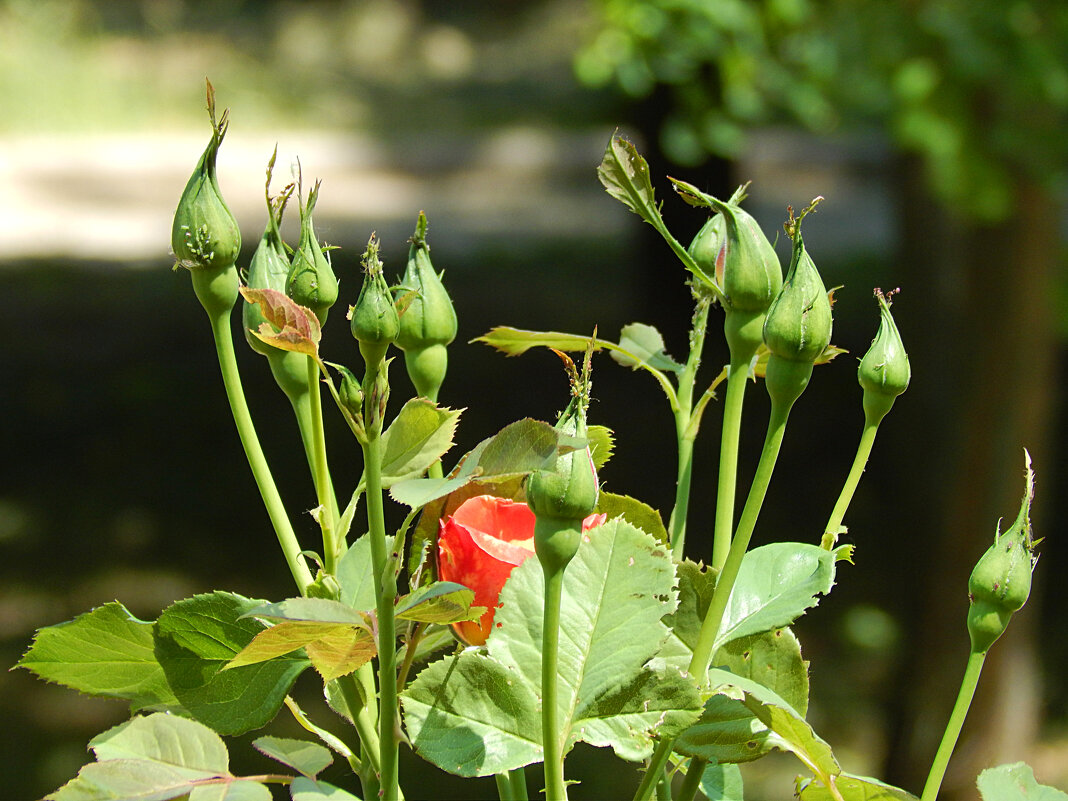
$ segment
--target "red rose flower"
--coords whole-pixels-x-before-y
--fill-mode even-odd
[[[534,554],[534,535],[535,515],[525,503],[483,494],[462,503],[450,517],[439,522],[437,567],[439,579],[463,584],[475,592],[473,605],[486,607],[487,611],[479,620],[453,624],[454,630],[463,641],[472,645],[484,645],[491,630],[494,613],[500,592],[513,569]],[[583,531],[603,523],[607,517],[603,514],[594,514],[583,520]]]

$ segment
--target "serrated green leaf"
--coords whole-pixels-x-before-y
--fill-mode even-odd
[[[321,639],[340,636],[352,639],[361,628],[345,623],[327,623],[315,621],[283,621],[262,631],[222,669],[228,670],[265,661],[289,654]]]
[[[547,423],[527,418],[508,425],[495,435],[481,442],[461,459],[449,476],[441,479],[417,478],[401,481],[390,487],[390,494],[395,501],[415,509],[451,494],[473,481],[497,482],[551,467],[560,453],[573,449],[570,439]]]
[[[1068,801],[1068,794],[1049,786],[1039,784],[1034,775],[1032,768],[1024,762],[1006,764],[984,770],[977,777],[977,786],[984,801]]]
[[[265,755],[292,768],[306,777],[313,778],[333,763],[333,757],[328,749],[316,743],[295,739],[267,736],[258,738],[252,742],[253,747]]]
[[[178,700],[192,716],[221,734],[239,734],[263,726],[276,715],[296,677],[310,665],[307,659],[293,655],[230,670],[222,670],[265,626],[259,621],[243,616],[263,604],[231,593],[215,592],[179,601],[164,611],[154,626],[155,653]]]
[[[715,645],[716,650],[733,639],[759,633],[788,625],[818,603],[818,596],[826,594],[834,586],[835,566],[840,554],[814,545],[799,543],[774,543],[746,552],[728,603]]]
[[[599,494],[596,512],[606,514],[608,520],[621,518],[633,526],[653,536],[660,544],[665,544],[669,541],[669,537],[659,512],[647,504],[630,496],[616,494],[603,491]]]
[[[808,663],[802,659],[799,640],[790,629],[784,628],[732,640],[714,654],[712,664],[727,669],[732,673],[752,680],[772,690],[803,717],[807,714],[809,694]]]
[[[619,346],[620,350],[611,352],[612,359],[621,365],[636,369],[645,366],[677,373],[683,370],[684,366],[673,359],[667,354],[663,337],[655,327],[641,323],[630,323],[621,330]]]
[[[590,425],[587,430],[587,437],[595,470],[600,471],[612,456],[614,451],[615,441],[612,430],[600,425]]]
[[[342,603],[328,599],[297,597],[274,603],[260,603],[243,616],[249,618],[255,617],[293,621],[313,621],[327,623],[341,623],[366,627],[370,627],[363,614]]]
[[[325,782],[300,777],[295,779],[290,788],[292,801],[360,801],[359,797]]]
[[[647,534],[619,519],[586,532],[577,554],[564,573],[560,639],[558,705],[562,744],[568,749],[579,740],[610,746],[626,759],[642,759],[651,752],[651,730],[677,732],[696,719],[701,705],[693,683],[675,671],[655,672],[645,667],[667,632],[660,619],[674,607],[674,566],[668,551]],[[500,596],[500,605],[485,649],[468,649],[456,656],[434,663],[420,674],[403,699],[408,730],[417,751],[440,768],[466,776],[485,775],[515,768],[541,758],[539,704],[543,575],[536,560],[528,560],[513,571]],[[482,686],[494,687],[493,701],[478,698]],[[463,747],[456,741],[463,731]]]
[[[743,801],[744,797],[743,788],[743,782],[740,770],[736,764],[709,764],[703,772],[700,786],[708,801]]]
[[[420,475],[450,449],[461,410],[444,409],[424,398],[414,398],[405,404],[381,437],[382,463],[382,483],[385,488],[398,481]]]
[[[508,667],[491,658],[481,649],[472,649],[432,663],[405,690],[402,699],[407,731],[417,753],[448,772],[467,777],[491,775],[538,761],[542,758],[540,702],[532,689],[514,667]]]
[[[346,631],[337,631],[319,638],[304,647],[313,665],[325,682],[350,674],[372,659],[378,653],[374,636],[367,629],[353,627]]]
[[[224,781],[223,788],[237,780],[229,773],[227,748],[218,734],[196,721],[163,713],[135,717],[96,736],[89,744],[98,761],[83,767],[76,778],[46,798],[58,801],[164,801],[197,792],[196,783],[218,778]],[[216,790],[210,795],[199,794],[200,799],[217,798],[232,801],[270,798],[269,790],[266,795],[219,795]]]
[[[886,784],[876,779],[844,774],[832,778],[839,796],[834,795],[828,787],[819,781],[811,778],[798,779],[798,797],[803,801],[835,801],[840,798],[844,801],[918,801],[917,797],[903,790]],[[1010,796],[993,796],[989,801],[1009,801]]]
[[[239,779],[235,780],[197,786],[190,793],[188,801],[271,801],[273,797],[269,789],[264,785],[254,781]]]
[[[30,670],[41,678],[88,694],[130,700],[132,710],[177,708],[179,704],[154,653],[153,624],[136,618],[120,603],[112,602],[81,615],[71,621],[40,629],[35,636],[33,644],[16,666]]]
[[[341,589],[340,602],[347,607],[360,611],[373,611],[376,607],[376,601],[370,536],[365,534],[355,541],[345,552],[337,562],[336,578]],[[392,549],[393,536],[386,535],[386,552]]]
[[[412,593],[398,599],[395,609],[395,618],[430,623],[447,624],[463,621],[478,620],[485,611],[485,607],[471,607],[474,596],[474,591],[460,584],[449,582],[438,582],[419,588]]]
[[[591,337],[552,331],[531,331],[503,326],[499,326],[470,341],[484,343],[510,356],[520,355],[534,347],[544,347],[564,351],[586,351]],[[595,338],[595,349],[612,343]]]

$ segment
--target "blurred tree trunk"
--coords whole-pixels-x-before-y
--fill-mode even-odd
[[[910,325],[910,352],[934,354],[934,385],[916,388],[926,395],[913,414],[935,411],[908,428],[924,441],[949,444],[931,471],[929,492],[937,510],[908,541],[919,582],[905,578],[905,593],[917,586],[910,622],[912,652],[907,658],[893,706],[897,716],[886,774],[890,782],[919,792],[950,713],[967,658],[967,580],[974,563],[991,542],[998,518],[1014,519],[1023,490],[1023,447],[1030,449],[1037,475],[1036,511],[1041,516],[1043,490],[1053,490],[1042,470],[1054,457],[1050,439],[1056,382],[1053,279],[1059,253],[1058,204],[1048,193],[1023,178],[1016,183],[1016,214],[1002,223],[982,226],[957,217],[929,197],[917,161],[907,161],[902,170],[903,269],[910,274],[909,308],[917,323]],[[1038,667],[1035,640],[1036,604],[1015,616],[1008,632],[992,649],[940,799],[975,799],[975,776],[983,768],[1028,757],[1039,727]]]

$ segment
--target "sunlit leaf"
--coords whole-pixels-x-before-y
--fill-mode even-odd
[[[315,669],[326,682],[350,674],[371,660],[377,653],[375,638],[370,632],[362,628],[350,627],[346,630],[337,630],[325,635],[306,645],[305,650]]]
[[[485,611],[484,607],[471,607],[474,596],[474,591],[457,583],[441,581],[419,588],[409,595],[398,599],[395,609],[395,616],[400,619],[431,623],[446,624],[457,622],[478,620]]]
[[[600,471],[611,457],[614,451],[615,441],[613,432],[605,426],[597,425],[588,426],[586,437],[588,441],[595,470]]]
[[[461,411],[441,408],[425,398],[415,398],[407,402],[381,436],[382,466],[381,470],[383,485],[387,487],[396,481],[420,475],[439,459],[452,446],[452,440]]]
[[[596,512],[606,514],[608,519],[622,518],[632,525],[654,536],[659,542],[667,544],[669,537],[659,512],[647,504],[629,496],[616,494],[603,491],[598,496]]]
[[[1018,762],[984,770],[978,775],[977,786],[984,801],[1068,801],[1068,794],[1049,786],[1039,784],[1034,775],[1032,768],[1025,763]]]
[[[663,337],[655,327],[641,323],[632,323],[622,328],[619,342],[620,350],[613,350],[611,356],[617,363],[635,369],[647,365],[656,369],[674,372],[681,372],[684,366],[671,358],[666,352]]]
[[[317,357],[321,331],[318,319],[312,311],[296,303],[283,293],[272,289],[242,286],[239,290],[247,302],[257,303],[266,321],[258,331],[252,332],[261,340],[282,350],[293,351]]]
[[[313,778],[333,762],[333,757],[328,749],[316,743],[296,739],[265,736],[252,741],[252,745],[262,753],[292,768],[307,777]]]
[[[359,631],[364,631],[349,624],[311,621],[283,621],[262,631],[223,668],[225,670],[266,661],[291,653],[320,639],[334,637],[339,635],[351,638]]]
[[[299,777],[293,781],[291,787],[292,801],[360,801],[359,797],[328,783],[303,777]]]
[[[798,797],[803,801],[854,801],[918,801],[917,797],[906,791],[886,784],[876,779],[843,773],[832,778],[837,794],[833,793],[824,783],[810,777],[801,779],[797,782]],[[1011,796],[995,795],[985,801],[1010,801]]]

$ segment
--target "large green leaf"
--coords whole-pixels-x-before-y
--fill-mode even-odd
[[[579,740],[613,748],[622,758],[638,760],[652,752],[651,730],[671,737],[695,720],[701,705],[693,684],[677,671],[656,672],[644,667],[668,632],[660,619],[675,607],[674,568],[669,552],[652,537],[619,519],[586,532],[577,554],[564,573],[558,669],[558,714],[565,751]],[[515,569],[502,591],[494,625],[485,649],[469,649],[433,664],[419,675],[403,698],[407,728],[417,752],[443,769],[466,776],[487,775],[531,763],[541,757],[540,718],[543,579],[540,565],[533,558]],[[479,699],[483,687],[493,688],[493,699]]]
[[[120,603],[112,602],[79,616],[73,620],[38,630],[32,645],[16,666],[26,668],[42,678],[88,694],[129,700],[133,711],[144,709],[166,709],[178,707],[178,702],[154,653],[153,624],[136,618]]]
[[[292,654],[261,663],[227,670],[222,669],[265,628],[263,622],[244,616],[263,603],[225,592],[214,592],[179,601],[164,611],[154,626],[155,654],[179,702],[197,719],[221,734],[238,734],[263,726],[275,716],[296,678],[310,664],[304,657]]]
[[[844,774],[832,778],[837,796],[824,784],[816,779],[808,778],[799,779],[797,785],[797,794],[801,801],[842,801],[918,801],[917,797],[901,789],[886,784],[876,779]],[[996,795],[991,797],[986,801],[1011,801],[1012,796]]]
[[[984,801],[1068,801],[1068,794],[1049,786],[1039,784],[1035,778],[1032,768],[1025,763],[1018,762],[984,770],[978,775],[977,786]]]
[[[333,758],[329,750],[318,744],[303,740],[266,736],[254,740],[252,745],[262,753],[292,768],[305,776],[312,778],[332,764]]]
[[[420,475],[439,459],[452,445],[452,440],[461,411],[441,408],[425,398],[414,398],[406,403],[381,437],[382,463],[382,484],[386,487],[400,480]]]
[[[46,798],[55,801],[162,801],[188,795],[191,801],[270,801],[271,794],[264,785],[232,776],[229,771],[227,749],[219,736],[205,725],[177,716],[158,713],[143,717],[136,717],[97,736],[89,744],[98,761],[83,767],[76,778]]]

